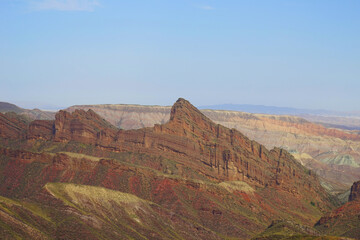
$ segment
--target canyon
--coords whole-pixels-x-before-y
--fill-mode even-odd
[[[360,234],[360,214],[359,216],[360,208],[360,181],[357,181],[352,185],[348,202],[324,216],[316,223],[315,228],[323,232],[333,235],[341,235],[347,237],[355,238],[359,238]]]

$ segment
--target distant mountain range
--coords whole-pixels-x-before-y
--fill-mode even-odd
[[[223,110],[239,111],[251,113],[271,114],[278,115],[296,115],[294,116],[310,115],[340,117],[360,117],[360,112],[358,111],[345,112],[341,111],[337,111],[318,109],[301,109],[288,107],[284,107],[268,106],[262,105],[240,104],[222,104],[218,105],[214,105],[200,106],[199,109]]]
[[[287,115],[298,116],[312,122],[321,124],[327,127],[334,128],[339,128],[347,130],[360,130],[360,111],[343,112],[339,111],[324,110],[320,109],[316,110],[306,109],[301,109],[285,107],[280,107],[259,105],[239,104],[222,104],[220,105],[216,105],[202,106],[198,108],[200,109],[221,110],[238,111],[250,113],[254,113],[276,115]]]
[[[0,112],[5,113],[9,112],[13,112],[18,114],[24,116],[30,120],[51,120],[55,118],[55,112],[50,111],[46,111],[38,109],[31,109],[33,110],[21,108],[13,104],[5,102],[0,102]]]

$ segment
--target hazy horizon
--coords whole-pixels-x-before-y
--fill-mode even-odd
[[[0,66],[1,100],[27,108],[62,107],[85,104],[118,104],[171,105],[180,97],[186,98],[196,106],[230,104],[245,104],[295,108],[300,109],[320,109],[342,111],[359,111],[360,67],[360,1],[262,0],[233,0],[225,1],[207,0],[157,1],[72,0],[4,0],[0,4]]]
[[[202,105],[194,105],[199,109],[227,110],[254,113],[277,114],[281,115],[286,113],[276,113],[276,111],[284,111],[288,114],[292,115],[291,111],[301,111],[294,115],[300,114],[304,114],[312,112],[314,114],[319,114],[323,112],[330,113],[342,113],[346,114],[347,113],[351,114],[352,113],[358,115],[360,111],[341,111],[325,109],[307,108],[301,108],[273,106],[269,105],[253,104],[242,104],[224,103],[226,104]],[[21,108],[32,110],[33,109],[38,109],[46,111],[57,111],[65,109],[71,107],[75,106],[88,105],[109,105],[109,103],[104,103],[96,104],[98,103],[79,104],[75,104],[67,106],[45,105],[31,103],[27,102],[19,103],[4,101],[0,99],[0,104],[1,102],[13,104]],[[162,104],[153,104],[149,103],[145,104],[131,103],[110,103],[110,105],[129,105],[152,106],[171,107],[173,104],[166,105]],[[249,108],[254,110],[246,110]],[[304,113],[300,112],[304,110]]]

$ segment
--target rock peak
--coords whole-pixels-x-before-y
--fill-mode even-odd
[[[179,98],[172,107],[170,115],[170,121],[179,120],[181,121],[186,119],[188,120],[198,122],[196,121],[202,120],[207,122],[211,122],[211,120],[209,119],[194,106],[188,101],[183,98]]]
[[[215,128],[216,123],[214,123],[194,106],[188,101],[182,98],[179,98],[172,107],[170,115],[170,120],[166,126],[170,131],[171,133],[175,133],[182,135],[192,135],[194,134],[202,137],[204,132],[212,132]]]
[[[350,196],[349,197],[349,201],[353,201],[357,200],[360,201],[360,181],[356,181],[358,182],[354,182],[351,188]]]

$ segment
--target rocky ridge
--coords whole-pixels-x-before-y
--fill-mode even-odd
[[[331,185],[330,190],[336,192],[341,192],[350,187],[353,182],[360,178],[360,149],[359,136],[356,132],[337,129],[326,128],[321,125],[312,123],[299,117],[291,116],[282,116],[259,114],[254,114],[232,111],[208,110],[202,110],[200,111],[214,122],[230,128],[234,128],[240,131],[248,137],[264,145],[268,148],[280,147],[289,150],[301,163],[314,171],[326,180],[327,184]],[[144,127],[151,127],[157,124],[162,124],[167,122],[170,117],[171,107],[131,105],[83,105],[81,106],[74,106],[66,109],[71,112],[76,109],[93,110],[115,126],[124,129],[136,129]],[[334,184],[340,180],[340,185]]]
[[[196,168],[201,172],[203,164],[217,171],[204,171],[203,174],[211,178],[219,178],[223,180],[244,180],[264,186],[268,184],[277,185],[284,184],[290,191],[293,181],[300,180],[303,171],[301,166],[285,151],[278,149],[269,151],[262,145],[250,140],[235,129],[228,129],[218,124],[215,124],[187,101],[183,99],[179,99],[172,108],[169,122],[165,124],[143,129],[126,131],[122,130],[118,131],[92,111],[77,110],[71,114],[61,110],[56,116],[53,128],[43,126],[52,122],[36,121],[30,124],[29,138],[48,139],[54,129],[52,140],[56,142],[63,142],[76,141],[95,145],[99,148],[117,152],[134,151],[152,154],[161,151],[166,156],[177,159]],[[41,136],[35,131],[42,128],[43,132]],[[187,162],[183,159],[192,159]],[[272,166],[277,166],[274,170]]]
[[[228,237],[247,239],[265,228],[275,218],[290,218],[308,224],[315,223],[322,212],[334,206],[331,198],[320,185],[318,178],[295,160],[287,151],[277,148],[269,151],[262,145],[249,139],[235,129],[229,129],[212,121],[184,99],[179,99],[172,108],[169,122],[164,124],[136,130],[119,130],[92,111],[79,110],[72,113],[61,111],[57,113],[55,121],[34,121],[26,128],[25,135],[19,136],[10,134],[0,140],[1,146],[0,173],[3,183],[0,187],[0,194],[9,199],[17,199],[42,203],[46,206],[52,206],[53,201],[57,202],[56,207],[49,212],[49,218],[56,222],[57,215],[66,212],[73,219],[72,225],[79,220],[70,213],[74,212],[83,219],[79,227],[88,237],[88,229],[97,233],[94,221],[105,221],[100,216],[108,212],[106,205],[103,211],[100,203],[98,210],[87,217],[80,209],[88,209],[87,200],[75,200],[67,198],[68,191],[59,193],[56,189],[46,193],[48,183],[57,182],[98,186],[132,195],[154,203],[164,209],[163,214],[171,217],[165,221],[171,224],[171,231],[163,234],[160,239],[167,239],[173,231],[181,238],[192,239],[183,233],[189,231],[194,238],[221,239]],[[117,223],[115,230],[106,223],[103,234],[109,234],[123,228],[121,224],[129,224],[134,228],[138,229],[140,223],[129,219],[124,223]],[[72,233],[56,224],[53,229],[67,239],[72,239]],[[180,218],[195,224],[191,226],[180,221]],[[6,145],[9,139],[13,140],[12,145]],[[11,148],[17,140],[16,149]],[[130,236],[136,232],[129,231]],[[153,239],[159,239],[157,234]],[[40,225],[37,229],[44,229]],[[145,231],[145,235],[151,234]]]

